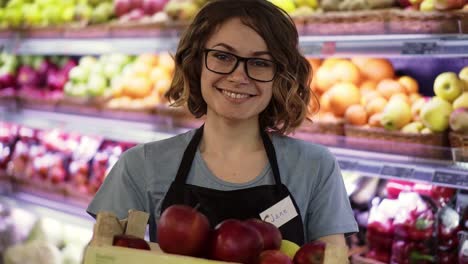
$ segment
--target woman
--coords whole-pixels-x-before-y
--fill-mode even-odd
[[[199,205],[199,210],[207,216],[213,227],[224,219],[233,218],[243,219],[255,217],[271,222],[279,227],[284,239],[300,244],[319,239],[326,242],[345,246],[344,234],[356,232],[357,228],[336,160],[325,147],[284,136],[301,124],[308,112],[311,94],[309,87],[311,67],[298,50],[298,33],[291,19],[282,11],[267,1],[259,0],[220,0],[210,2],[202,8],[181,39],[176,55],[176,71],[171,87],[166,96],[178,106],[186,104],[195,118],[205,116],[205,124],[200,128],[168,139],[140,145],[125,152],[113,168],[88,208],[90,214],[95,215],[101,210],[112,211],[124,219],[129,208],[150,212],[150,236],[152,241],[156,241],[156,222],[164,209],[174,204]],[[318,108],[317,100],[313,97],[313,108]]]

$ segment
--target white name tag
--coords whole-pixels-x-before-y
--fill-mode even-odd
[[[260,214],[260,218],[265,221],[271,223],[277,227],[280,227],[298,215],[290,196],[288,196],[271,207]]]

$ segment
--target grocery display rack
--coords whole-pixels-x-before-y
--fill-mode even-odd
[[[367,28],[365,32],[354,31],[353,24],[345,25],[354,18],[343,18],[342,22],[329,22],[325,15],[317,14],[309,18],[296,20],[300,26],[300,47],[306,55],[323,58],[362,56],[410,59],[417,58],[468,58],[468,17],[466,12],[455,21],[449,21],[452,29],[447,31],[413,30],[417,28],[434,28],[435,18],[444,14],[428,14],[430,26],[425,27],[423,16],[417,21],[405,20],[400,28],[392,28],[395,24],[390,15],[394,14],[401,15],[402,10],[388,13],[382,20],[374,20],[383,28]],[[142,143],[167,138],[191,129],[187,126],[179,126],[172,114],[155,111],[124,111],[100,109],[89,105],[49,105],[38,102],[32,104],[14,99],[0,99],[0,120],[39,129],[51,129],[56,128],[70,132],[76,132],[86,135],[98,135],[112,140]],[[160,29],[151,25],[114,25],[110,24],[76,28],[62,27],[12,31],[0,29],[0,50],[20,55],[64,55],[75,56],[117,53],[134,54],[167,52],[175,53],[182,27],[165,27]],[[343,136],[333,135],[318,135],[331,138],[336,144],[328,146],[332,153],[336,156],[341,169],[362,176],[413,181],[468,190],[468,163],[454,162],[450,147],[437,147],[444,158],[440,159],[359,149],[348,147]],[[92,230],[93,219],[85,212],[86,200],[79,201],[71,197],[36,189],[32,186],[23,186],[0,175],[0,202],[33,211],[39,214],[54,215],[67,221],[74,222]],[[301,131],[293,136],[313,142],[317,139],[317,135]],[[337,28],[329,33],[314,33],[313,30],[323,30]],[[410,31],[405,31],[405,25],[414,25]],[[199,124],[191,120],[188,124],[194,127]],[[343,28],[353,31],[346,32]]]
[[[356,172],[363,176],[386,178],[394,178],[412,181],[420,181],[445,186],[468,190],[468,164],[457,163],[450,159],[433,159],[358,150],[347,148],[343,143],[343,147],[328,147],[337,158],[341,169],[345,171]],[[155,120],[153,115],[142,115],[148,119],[141,121],[122,120],[95,116],[90,116],[67,113],[53,112],[45,110],[31,109],[10,110],[6,108],[0,109],[0,116],[6,121],[38,129],[52,129],[56,128],[68,132],[78,132],[85,135],[98,135],[110,139],[122,141],[130,141],[141,143],[164,139],[187,130],[189,128],[176,128],[164,123],[159,123]],[[299,138],[314,142],[314,135],[301,132],[293,135]],[[451,155],[450,148],[441,148],[447,155]],[[124,127],[127,129],[115,129],[118,127]],[[341,137],[333,135],[332,137]]]
[[[305,54],[313,56],[353,56],[358,55],[388,57],[406,57],[417,56],[432,57],[436,56],[453,57],[468,56],[468,34],[393,34],[389,35],[350,35],[300,36],[300,47]],[[52,35],[48,37],[24,37],[15,34],[6,38],[0,36],[0,45],[4,50],[18,54],[25,54],[44,55],[48,54],[67,55],[82,55],[116,53],[136,54],[168,51],[174,53],[179,39],[178,36],[171,35],[152,37],[116,37],[108,38],[104,37],[88,38],[63,38]]]

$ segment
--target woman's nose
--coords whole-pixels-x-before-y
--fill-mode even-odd
[[[245,67],[245,63],[244,61],[240,61],[237,66],[231,74],[229,74],[228,79],[230,81],[236,82],[244,84],[248,83],[250,80],[247,74]]]

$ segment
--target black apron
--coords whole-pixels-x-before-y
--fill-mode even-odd
[[[271,166],[275,181],[275,185],[264,185],[244,189],[228,191],[223,191],[186,184],[186,181],[196,152],[203,133],[203,125],[196,132],[185,151],[175,180],[171,185],[162,203],[161,213],[168,207],[175,204],[184,204],[192,207],[199,206],[198,210],[208,218],[212,227],[214,227],[223,220],[232,218],[242,220],[252,218],[256,218],[260,219],[260,213],[271,207],[290,195],[290,197],[297,213],[295,217],[279,227],[284,239],[295,242],[299,245],[304,245],[304,233],[301,215],[296,203],[286,186],[281,183],[280,175],[275,152],[274,147],[269,137],[266,132],[262,131],[261,134],[264,146]],[[154,220],[150,222],[150,237],[151,241],[156,241],[156,224]]]

